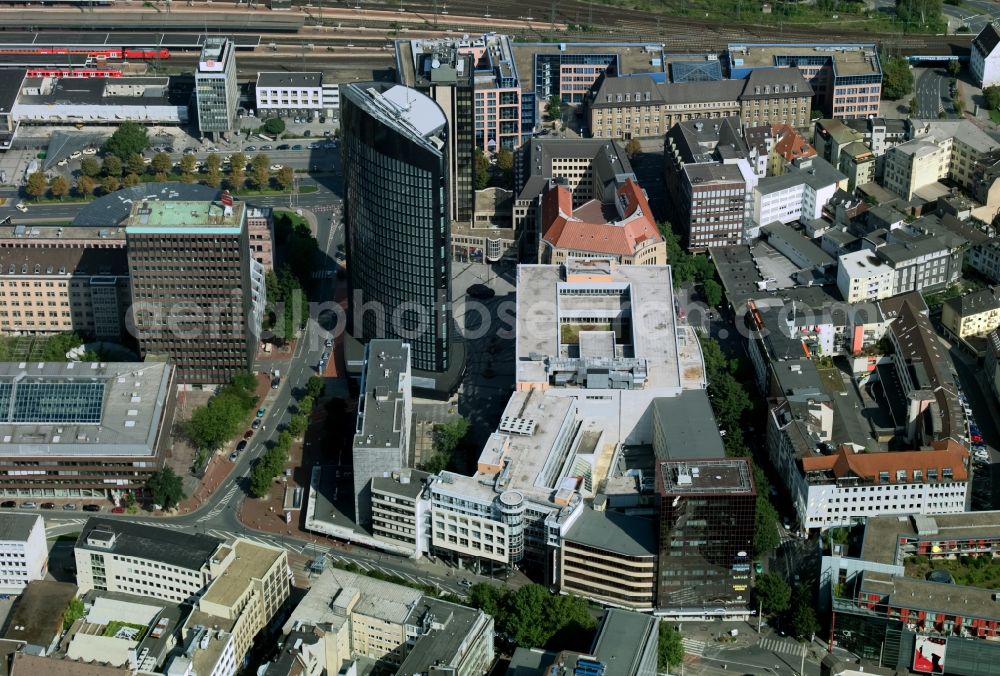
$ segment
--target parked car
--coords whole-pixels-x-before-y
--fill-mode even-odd
[[[279,150],[288,150],[292,147],[288,144],[279,144],[276,149]]]
[[[50,502],[46,502],[41,504],[41,508],[44,509],[55,509],[56,506],[55,503]]]
[[[16,209],[22,212],[23,213],[28,211],[28,209],[27,205],[22,202],[18,202],[18,203],[14,205]]]
[[[63,505],[62,509],[66,511],[75,511],[77,508],[76,504],[70,503]]]
[[[281,384],[281,380],[280,376],[278,376],[273,379],[271,383],[271,389],[277,389],[279,388]]]
[[[237,453],[238,452],[241,452],[246,449],[248,443],[246,439],[239,441],[235,449]]]
[[[249,429],[244,433],[244,437],[243,437],[245,440],[249,440],[253,435],[253,429]]]
[[[330,348],[333,346],[333,342],[332,338],[327,338],[324,343],[324,344],[326,348]]]
[[[120,506],[116,506],[111,509],[111,513],[116,514],[122,514],[126,511],[124,507]]]
[[[90,147],[89,147],[82,150],[82,154],[84,155],[88,155],[92,156],[97,154],[97,149]]]
[[[17,505],[16,501],[5,501],[1,503],[0,504],[0,508],[15,508]]]
[[[229,456],[229,460],[232,462],[236,462],[238,458],[239,454],[238,452],[234,450]]]
[[[21,503],[21,507],[27,509],[33,509],[37,507],[36,503],[32,501],[26,501]]]
[[[285,165],[278,164],[274,164],[270,166],[270,170],[275,172],[279,171],[284,168],[282,167]]]
[[[259,148],[263,151],[268,151],[273,150],[273,149],[272,145],[266,144],[268,145],[264,145]]]
[[[254,152],[257,150],[256,146],[250,145],[245,148],[246,153],[247,152]]]
[[[266,407],[262,407],[257,410],[256,415],[257,418],[263,418],[266,412]]]
[[[758,560],[754,562],[754,567],[755,573],[759,575],[763,573],[764,570],[762,562]]]
[[[255,418],[251,425],[251,429],[255,430],[259,429],[262,423],[262,422],[259,418]]]
[[[983,442],[983,438],[980,434],[976,434],[974,433],[970,435],[970,438],[973,443],[981,443]]]
[[[299,144],[296,144],[291,147],[291,150],[295,151],[299,151],[303,149],[303,146]]]
[[[101,512],[101,506],[94,504],[87,504],[82,507],[83,511],[90,512]]]

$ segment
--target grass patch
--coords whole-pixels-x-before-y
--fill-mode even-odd
[[[146,632],[146,627],[132,623],[113,620],[104,628],[103,636],[110,637],[128,638],[130,640],[141,641]],[[134,634],[129,636],[132,632],[128,630],[134,630]],[[123,633],[119,637],[119,632]]]
[[[989,116],[991,120],[994,124],[1000,124],[1000,110],[996,109],[991,109],[987,112],[989,112]]]
[[[946,570],[951,574],[957,585],[970,586],[992,589],[1000,589],[1000,562],[986,556],[976,557],[961,556],[956,559],[938,559],[930,560],[922,556],[914,556],[908,558],[904,563],[907,575],[911,575],[923,579],[931,570]]]
[[[607,331],[611,330],[611,325],[606,323],[598,324],[582,324],[566,323],[560,325],[560,336],[562,344],[579,344],[579,335],[581,331]]]

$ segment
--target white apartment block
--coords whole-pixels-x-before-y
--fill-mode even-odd
[[[785,172],[780,175],[760,179],[753,188],[753,212],[754,234],[758,236],[760,227],[777,221],[786,224],[800,220],[804,222],[820,218],[824,207],[842,185],[848,179],[823,159],[814,157],[798,160],[786,167]]]
[[[991,23],[985,26],[973,41],[970,56],[969,66],[975,83],[982,88],[1000,84],[1000,44],[1000,31],[995,24]]]
[[[870,453],[858,453],[844,445],[831,455],[815,455],[801,459],[802,472],[796,475],[799,497],[805,505],[803,527],[810,529],[849,526],[866,517],[911,514],[929,515],[966,512],[968,491],[967,451],[954,441],[934,442],[932,450]]]
[[[429,501],[424,495],[428,473],[404,468],[386,477],[375,477],[371,479],[371,500],[372,532],[376,539],[405,545],[411,557],[417,559],[429,552],[430,514]]]
[[[276,115],[285,116],[323,110],[325,92],[323,84],[323,74],[319,72],[258,72],[256,84],[256,104],[258,115]]]
[[[19,595],[30,581],[44,579],[47,571],[48,551],[46,540],[44,522],[40,515],[8,513],[0,515],[0,595]]]
[[[77,569],[77,582],[81,595],[93,589],[145,596],[179,603],[191,601],[201,595],[210,581],[222,573],[225,563],[220,554],[224,549],[224,542],[216,538],[151,527],[118,520],[90,518],[81,533],[74,550]]]
[[[870,250],[861,250],[841,255],[838,261],[837,284],[842,297],[849,303],[879,300],[892,296],[895,292],[895,270]]]

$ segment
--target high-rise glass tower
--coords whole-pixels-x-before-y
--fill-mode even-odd
[[[405,86],[380,83],[356,83],[341,87],[341,122],[350,309],[347,324],[352,336],[365,343],[375,338],[396,338],[410,343],[413,370],[440,373],[450,370],[450,303],[448,125],[440,106],[426,95]]]
[[[232,41],[222,38],[209,37],[204,42],[195,75],[198,122],[201,132],[216,135],[231,132],[236,128],[236,114],[239,101],[239,94],[235,61],[235,46]]]

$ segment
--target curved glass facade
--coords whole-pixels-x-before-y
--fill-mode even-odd
[[[344,206],[349,279],[349,331],[363,343],[375,338],[398,338],[411,344],[413,369],[441,372],[449,368],[448,340],[450,297],[449,229],[446,126],[427,127],[427,118],[441,112],[436,103],[417,91],[395,85],[396,104],[389,99],[386,84],[366,83],[341,87],[341,123],[345,194]],[[405,96],[404,106],[399,105],[399,95]]]

